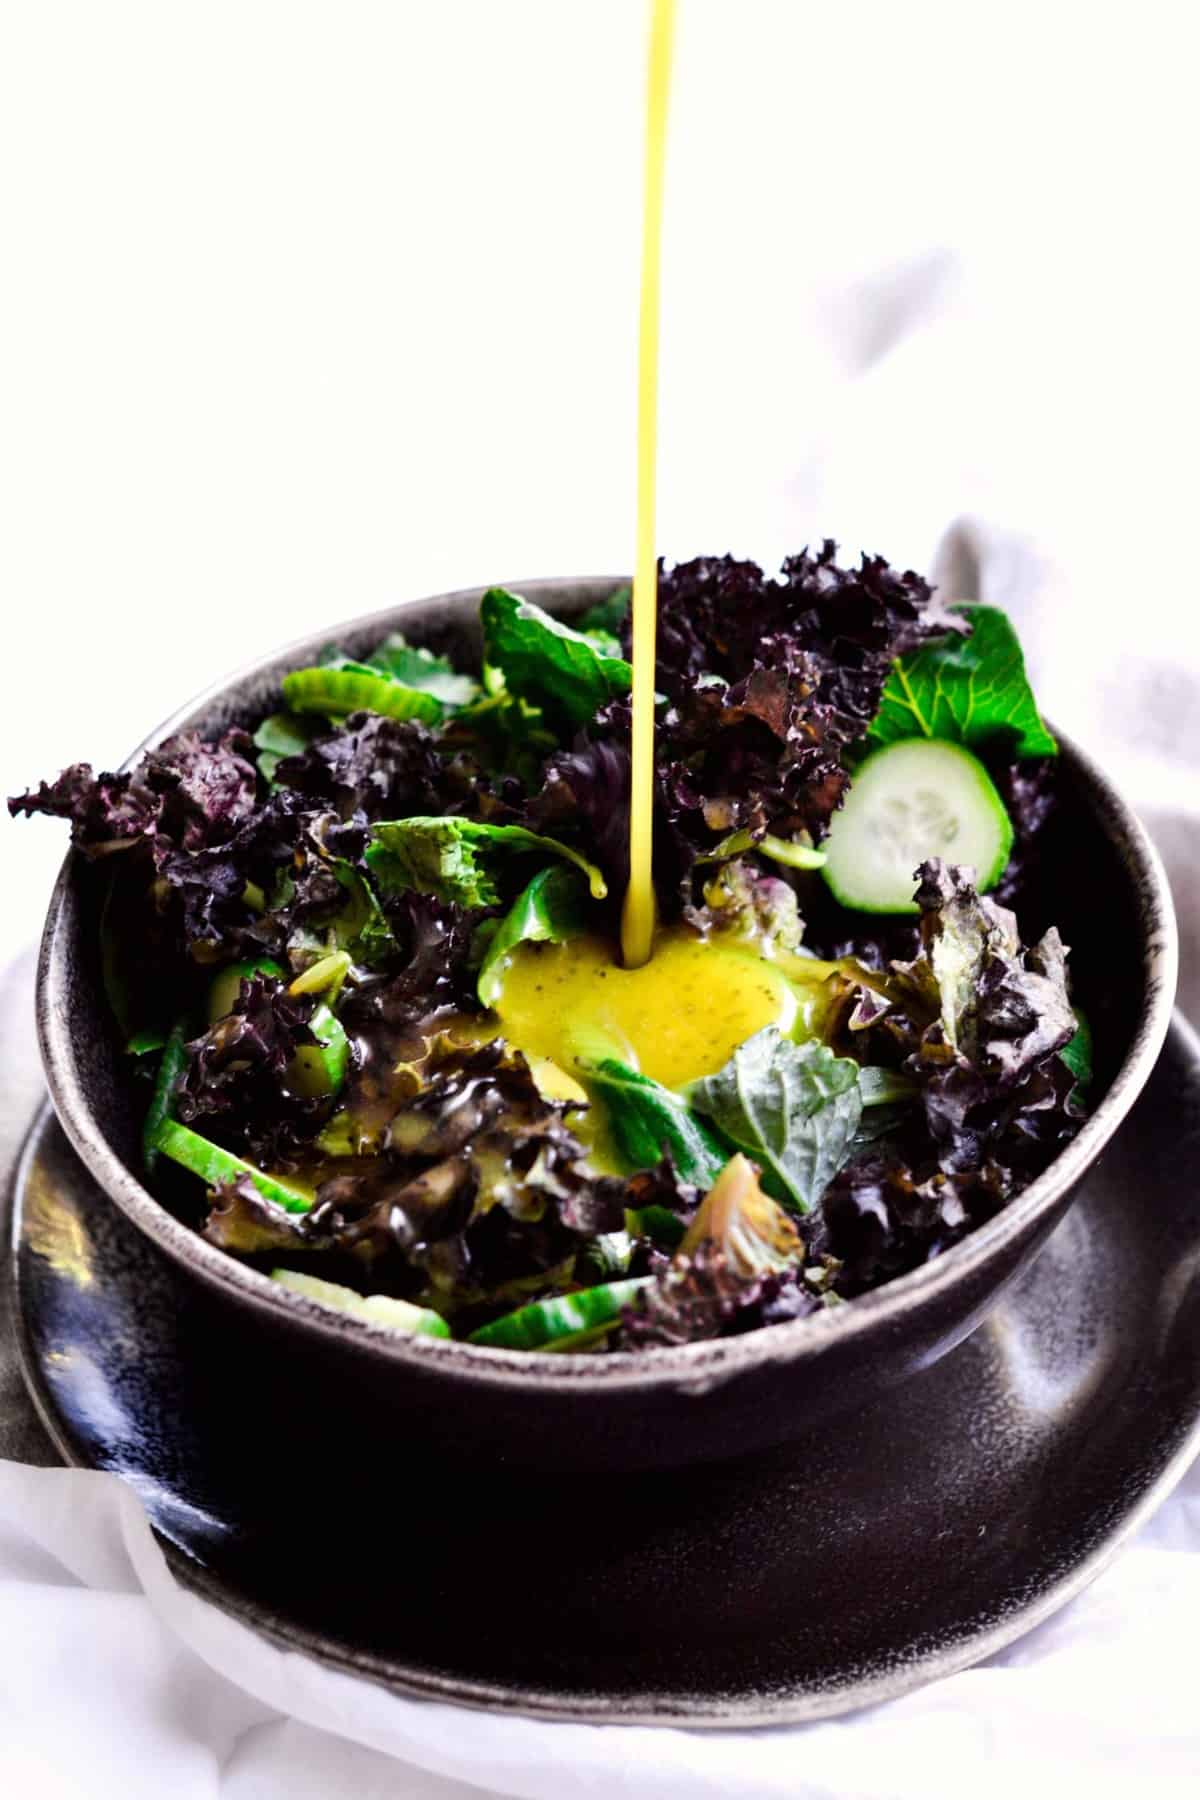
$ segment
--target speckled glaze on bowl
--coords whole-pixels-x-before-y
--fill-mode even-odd
[[[1076,1139],[1014,1203],[944,1256],[846,1306],[743,1336],[642,1355],[542,1357],[392,1333],[325,1310],[209,1245],[161,1205],[139,1181],[138,1121],[98,978],[93,873],[77,855],[68,857],[51,900],[38,967],[38,1027],[51,1097],[69,1139],[100,1186],[146,1236],[209,1291],[215,1327],[245,1337],[249,1356],[288,1357],[299,1381],[314,1358],[326,1383],[341,1368],[346,1402],[376,1434],[382,1416],[405,1441],[484,1462],[572,1469],[662,1467],[732,1456],[782,1443],[938,1359],[970,1333],[1063,1217],[1081,1178],[1125,1117],[1154,1066],[1168,1027],[1176,979],[1177,939],[1169,891],[1158,857],[1135,817],[1096,766],[1060,735],[1064,798],[1049,850],[1057,920],[1072,947],[1076,986],[1093,1019],[1103,1096]],[[134,754],[185,728],[213,735],[274,709],[280,677],[335,641],[357,655],[390,629],[467,657],[478,653],[478,588],[411,602],[321,632],[243,670],[166,720]],[[567,617],[612,592],[620,577],[513,583],[541,606]]]

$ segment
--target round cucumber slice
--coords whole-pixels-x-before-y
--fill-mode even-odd
[[[972,753],[954,742],[910,738],[876,750],[859,766],[841,812],[835,815],[826,847],[829,856],[822,873],[835,896],[844,906],[871,913],[910,914],[918,912],[914,897],[917,867],[931,856],[974,867],[979,892],[993,888],[1007,864],[1013,841],[1012,823],[986,769]]]

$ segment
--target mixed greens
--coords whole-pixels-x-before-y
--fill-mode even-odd
[[[1065,948],[1053,928],[1025,947],[1017,921],[1054,799],[1055,743],[1038,714],[1011,625],[994,607],[941,607],[925,581],[873,557],[844,569],[829,542],[768,578],[753,563],[705,558],[660,571],[655,879],[664,931],[769,969],[787,1007],[699,1079],[666,1084],[599,1032],[563,1067],[504,1035],[504,998],[513,970],[587,940],[615,944],[626,877],[630,768],[627,592],[567,624],[499,588],[482,600],[483,663],[471,671],[394,633],[360,661],[335,651],[284,678],[278,712],[212,741],[177,735],[120,775],[75,765],[9,807],[63,817],[104,889],[97,906],[103,978],[144,1112],[145,1179],[208,1238],[318,1304],[339,1306],[381,1326],[531,1351],[646,1349],[744,1331],[842,1302],[939,1254],[1019,1192],[1079,1126],[1091,1073],[1090,1037],[1069,1000]]]

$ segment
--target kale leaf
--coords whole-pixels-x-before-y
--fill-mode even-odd
[[[328,1100],[303,1096],[290,1087],[285,1074],[297,1050],[318,1043],[309,1025],[313,999],[293,997],[279,980],[260,973],[244,979],[232,1011],[215,1023],[203,1037],[187,1045],[187,1064],[176,1094],[176,1112],[182,1123],[202,1126],[219,1144],[245,1150],[267,1168],[292,1167],[331,1110]]]
[[[279,760],[273,778],[317,807],[334,809],[344,821],[361,812],[369,819],[468,811],[492,813],[497,807],[488,782],[466,757],[444,758],[434,735],[417,721],[403,721],[359,711],[335,728],[320,732],[302,751]]]
[[[56,781],[7,802],[11,815],[40,813],[69,819],[72,825],[72,842],[93,860],[147,842],[153,847],[169,844],[194,852],[225,841],[253,814],[255,803],[255,770],[249,759],[254,745],[246,732],[234,729],[212,744],[191,733],[179,734],[148,753],[132,772],[94,774],[87,763],[70,766]]]

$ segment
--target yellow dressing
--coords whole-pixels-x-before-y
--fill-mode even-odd
[[[594,936],[581,936],[559,945],[525,945],[515,952],[497,1006],[502,1035],[533,1059],[544,1059],[574,1079],[582,1065],[612,1056],[668,1087],[676,1088],[722,1067],[739,1044],[769,1023],[789,1032],[797,1015],[797,1000],[785,976],[750,947],[720,944],[681,930],[659,934],[652,960],[636,969],[623,968],[614,960],[612,946]]]
[[[632,601],[633,644],[630,841],[630,875],[621,918],[622,960],[631,971],[648,961],[653,945],[656,913],[652,874],[652,845],[655,637],[657,601],[655,507],[656,445],[662,211],[667,114],[674,21],[674,0],[651,0],[644,177],[643,226],[638,362],[637,459],[637,535]]]

